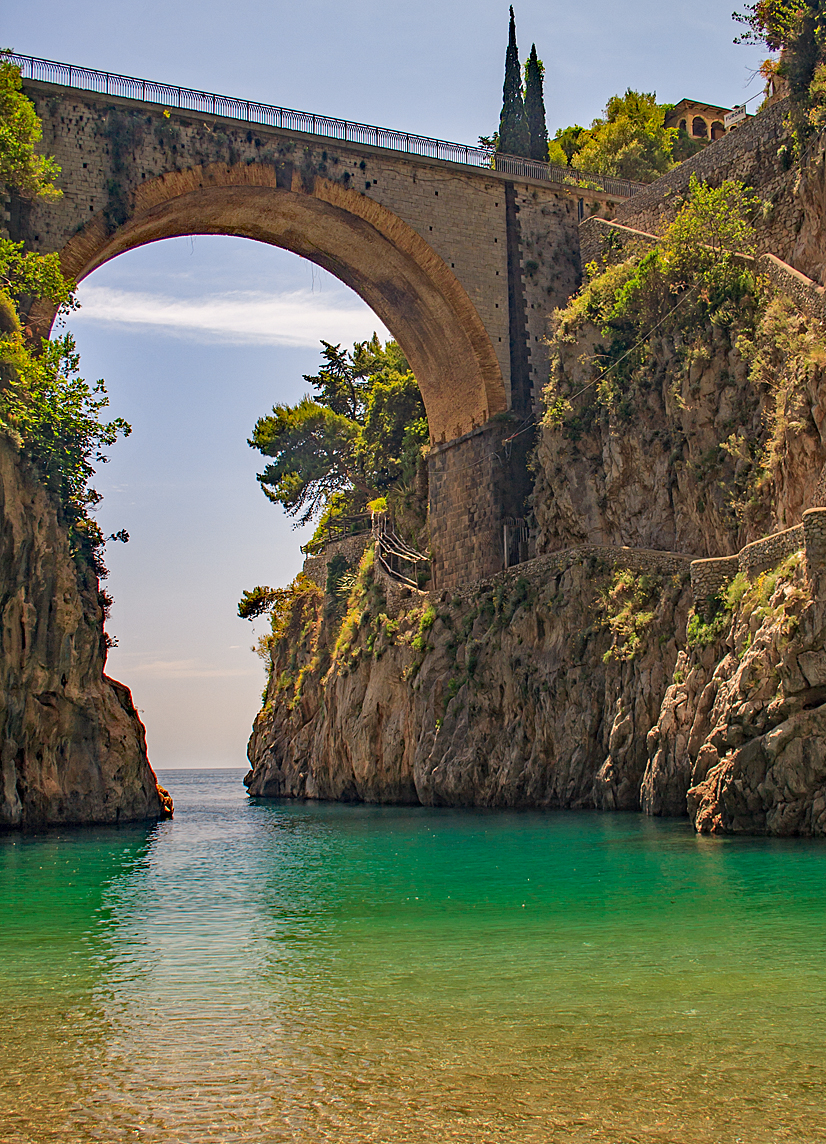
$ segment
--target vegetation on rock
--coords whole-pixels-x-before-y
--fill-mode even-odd
[[[58,197],[61,193],[53,183],[61,171],[53,157],[42,156],[34,150],[42,137],[42,128],[32,103],[22,95],[21,70],[9,61],[7,51],[0,51],[0,182],[26,199]]]
[[[793,106],[790,123],[797,150],[801,150],[808,136],[826,126],[826,5],[820,0],[758,0],[733,16],[746,30],[735,42],[765,44],[771,51],[780,52],[780,58],[765,61],[761,70],[767,78],[776,77],[787,82]]]
[[[590,395],[575,413],[569,393],[560,385],[558,352],[555,373],[546,394],[546,422],[576,432],[584,415],[591,418],[598,407],[629,412],[627,403],[632,382],[651,359],[652,337],[723,325],[754,317],[751,301],[765,289],[747,259],[753,249],[753,231],[747,217],[757,201],[741,184],[727,179],[716,189],[691,177],[688,199],[656,247],[641,256],[634,256],[599,273],[597,265],[590,267],[591,280],[556,318],[555,343],[558,348],[575,340],[587,323],[597,329],[600,341],[590,358],[599,375],[581,391]]]
[[[22,299],[47,302],[61,318],[75,308],[74,284],[63,276],[57,254],[44,255],[24,251],[23,245],[0,237],[0,428],[34,465],[44,485],[56,498],[75,553],[91,561],[100,575],[106,575],[100,554],[105,538],[90,513],[101,497],[90,485],[97,464],[107,460],[104,450],[131,428],[121,417],[104,423],[100,415],[108,404],[103,381],[90,385],[78,375],[79,357],[71,334],[38,341],[24,325],[20,310]],[[34,144],[40,140],[40,126],[31,103],[21,92],[20,71],[6,60],[0,60],[0,175],[7,187],[24,196],[52,198],[59,193],[50,181],[60,173],[54,161],[34,153]],[[129,539],[124,531],[113,538]]]

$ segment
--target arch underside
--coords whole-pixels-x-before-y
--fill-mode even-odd
[[[245,237],[287,249],[323,267],[355,291],[370,306],[403,348],[420,386],[433,442],[443,442],[464,435],[508,407],[500,366],[487,331],[466,292],[446,264],[406,222],[365,195],[317,177],[308,189],[291,170],[285,187],[284,173],[248,165],[237,168],[215,163],[211,167],[174,172],[142,184],[132,196],[132,210],[126,222],[112,233],[101,215],[88,223],[60,254],[65,273],[80,280],[103,263],[132,248],[169,237],[197,234],[218,234]]]

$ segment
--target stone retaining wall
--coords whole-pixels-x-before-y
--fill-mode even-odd
[[[744,547],[739,554],[739,569],[751,580],[762,572],[776,566],[781,560],[804,547],[804,530],[802,524],[789,529],[767,536]]]
[[[791,297],[797,307],[808,316],[821,321],[826,321],[826,290],[818,284],[772,254],[767,253],[760,256],[757,262],[757,270],[768,277],[779,290]]]
[[[739,555],[725,557],[693,560],[690,567],[692,592],[696,609],[706,604],[709,597],[714,595],[739,572]]]
[[[486,589],[491,589],[501,584],[515,585],[518,580],[524,578],[536,581],[543,581],[560,574],[575,565],[593,559],[602,563],[606,570],[626,569],[642,574],[689,576],[692,556],[664,551],[595,545],[581,545],[540,556],[512,567],[506,571],[472,585],[466,585],[451,592],[446,591],[430,593],[432,597],[446,599],[454,595],[463,599],[476,596]]]
[[[705,605],[706,601],[740,572],[750,579],[771,568],[793,553],[805,548],[807,567],[811,579],[826,572],[826,508],[813,508],[803,513],[803,523],[792,528],[765,537],[746,546],[735,556],[696,560],[691,562],[691,584],[696,608]]]
[[[525,499],[531,488],[527,467],[526,455],[532,443],[532,434],[524,432],[524,423],[514,419],[494,420],[456,440],[431,448],[428,458],[428,476],[430,499],[429,523],[430,541],[433,553],[432,584],[437,590],[473,584],[498,572],[504,565],[503,524],[508,517],[521,518],[524,514]]]
[[[826,585],[824,581],[826,577],[826,508],[815,508],[803,513],[803,527],[805,542],[807,573],[817,595],[821,595]]]
[[[328,543],[320,553],[306,556],[302,570],[307,577],[323,590],[326,588],[328,564],[334,555],[339,554],[343,556],[349,565],[357,566],[367,546],[373,540],[370,531],[356,535],[347,537]]]

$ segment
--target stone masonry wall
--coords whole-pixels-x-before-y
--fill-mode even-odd
[[[732,556],[691,561],[691,584],[696,608],[702,606],[709,598],[741,571],[751,580],[793,553],[805,548],[807,566],[811,576],[821,575],[826,567],[826,508],[814,508],[803,512],[803,522],[795,527],[767,536],[746,546],[737,554]]]
[[[231,164],[275,164],[285,149],[304,169],[344,183],[393,211],[424,239],[455,274],[479,313],[496,352],[507,391],[510,377],[509,326],[505,224],[505,184],[514,181],[502,173],[335,140],[321,141],[316,137],[194,112],[173,110],[167,119],[160,106],[32,81],[25,81],[24,87],[43,123],[43,148],[55,156],[62,169],[63,198],[53,205],[13,203],[9,231],[42,252],[61,250],[78,228],[102,211],[115,220],[134,184],[215,161]],[[525,246],[525,261],[530,262],[528,306],[531,346],[541,347],[545,311],[566,301],[578,278],[577,202],[585,198],[589,210],[612,212],[618,200],[599,192],[522,179],[515,185]],[[533,371],[542,378],[542,361],[536,360]]]
[[[439,589],[470,583],[497,573],[503,565],[502,521],[504,515],[500,496],[503,463],[499,451],[504,437],[514,431],[513,423],[492,423],[447,444],[434,447],[429,454],[430,536],[433,553],[432,586]]]
[[[764,253],[757,261],[757,270],[764,274],[784,293],[791,297],[797,307],[804,313],[821,321],[826,320],[826,289],[771,253]]]
[[[372,540],[372,535],[369,531],[360,534],[333,541],[327,544],[319,553],[307,555],[302,569],[303,573],[319,587],[324,589],[327,581],[327,571],[330,560],[336,555],[341,555],[350,565],[357,566],[367,546]]]
[[[535,406],[548,377],[549,365],[547,338],[550,332],[550,319],[555,309],[563,307],[581,285],[581,262],[579,253],[578,222],[578,201],[567,194],[551,197],[539,195],[536,188],[525,185],[517,187],[516,204],[520,238],[521,270],[529,367],[530,395]]]

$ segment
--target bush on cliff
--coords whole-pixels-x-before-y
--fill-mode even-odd
[[[11,63],[7,51],[0,51],[0,184],[4,184],[26,198],[56,198],[62,193],[52,183],[61,172],[53,157],[43,156],[35,151],[35,147],[42,139],[42,129],[32,103],[22,95],[22,83],[20,69]]]
[[[651,353],[650,335],[730,323],[735,310],[741,320],[750,308],[742,302],[759,294],[761,286],[748,259],[753,251],[753,229],[747,218],[757,202],[741,183],[726,179],[719,188],[711,188],[692,175],[687,200],[657,246],[640,257],[631,258],[600,273],[592,266],[593,278],[556,318],[555,341],[574,342],[586,322],[596,327],[602,340],[592,359],[600,374],[588,385],[592,403],[618,410],[634,374]],[[546,392],[547,418],[551,424],[562,425],[574,415],[569,397],[552,381]]]
[[[734,43],[763,44],[772,51],[780,52],[779,60],[767,60],[761,70],[768,77],[775,76],[787,82],[792,103],[790,123],[798,152],[802,149],[808,136],[826,126],[826,4],[821,0],[756,0],[742,12],[734,13],[734,19],[744,25],[745,31]]]

